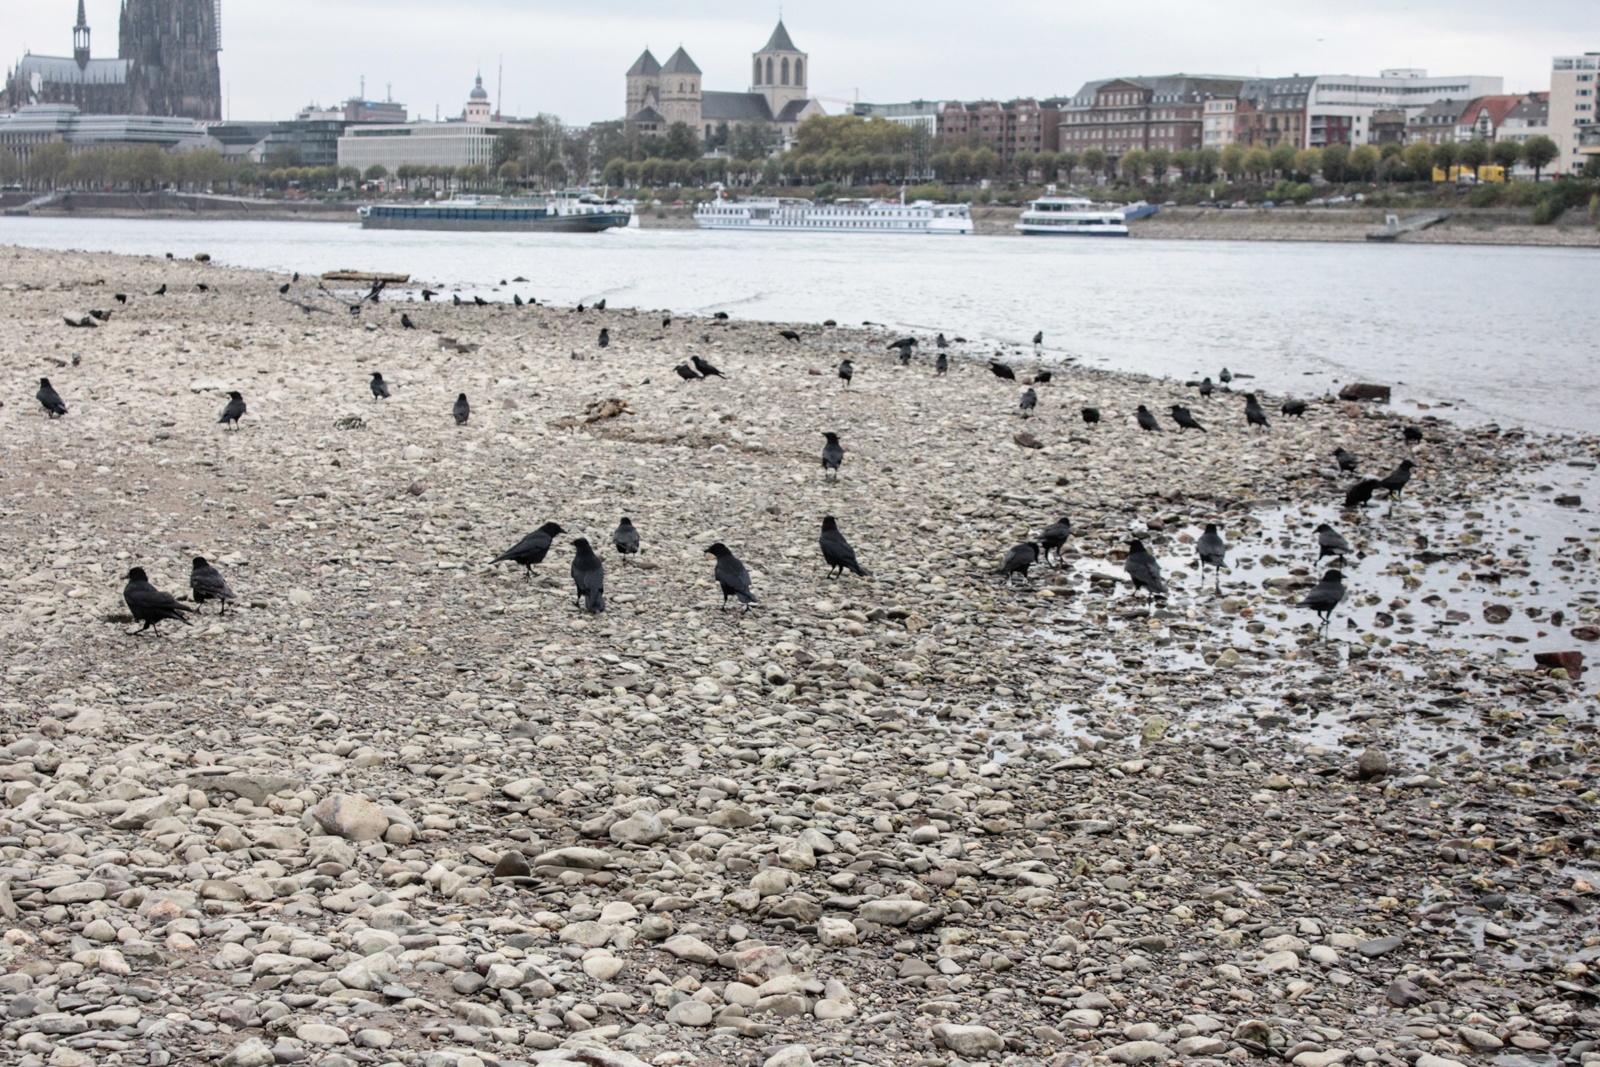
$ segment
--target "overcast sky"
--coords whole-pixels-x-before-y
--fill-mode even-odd
[[[796,45],[812,55],[810,88],[830,112],[846,111],[849,100],[972,99],[1071,94],[1086,80],[1121,75],[1191,72],[1261,76],[1323,73],[1374,74],[1383,67],[1423,67],[1433,73],[1502,75],[1508,92],[1548,88],[1550,56],[1600,49],[1600,0],[1342,0],[1338,3],[1252,0],[1152,0],[1137,6],[1028,0],[975,3],[869,4],[854,0],[787,0],[784,18]],[[357,94],[364,74],[369,98],[382,99],[388,89],[418,117],[459,115],[480,66],[492,99],[503,52],[503,107],[508,116],[552,112],[571,124],[622,117],[625,71],[647,44],[662,62],[681,43],[705,73],[705,89],[747,90],[750,54],[765,43],[778,16],[778,5],[730,0],[610,0],[605,6],[520,0],[223,0],[222,79],[229,118],[281,120],[312,101],[327,106]],[[8,66],[23,52],[70,55],[73,0],[0,0],[0,62]],[[96,56],[115,56],[119,0],[87,0]]]

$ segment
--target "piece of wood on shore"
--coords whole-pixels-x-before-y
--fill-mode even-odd
[[[406,284],[409,280],[409,274],[402,274],[360,271],[349,269],[339,269],[323,273],[320,278],[325,281],[382,282],[389,284]]]

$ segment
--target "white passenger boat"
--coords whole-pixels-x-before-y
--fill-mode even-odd
[[[1120,208],[1098,206],[1088,199],[1072,197],[1046,197],[1030,202],[1013,228],[1025,235],[1112,236],[1125,237],[1129,234],[1125,212]]]
[[[968,204],[939,204],[924,200],[909,203],[875,200],[843,200],[822,204],[800,198],[764,198],[734,201],[719,199],[701,204],[694,215],[699,226],[706,229],[760,231],[793,231],[916,234],[972,234],[973,225]]]

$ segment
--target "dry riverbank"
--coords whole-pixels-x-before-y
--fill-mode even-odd
[[[1533,1063],[1594,1062],[1596,776],[1594,684],[1533,667],[1532,653],[1584,646],[1599,613],[1592,535],[1540,537],[1564,475],[1516,476],[1593,460],[1597,443],[1430,422],[1413,450],[1392,413],[1315,398],[1307,415],[1248,434],[1236,394],[1204,404],[1179,384],[1060,367],[1024,426],[1017,395],[960,345],[949,376],[933,377],[931,342],[903,368],[875,332],[707,320],[509,304],[515,284],[482,309],[392,290],[357,315],[302,281],[179,261],[0,249],[0,741],[0,1059],[19,1064],[222,1063],[669,1065],[1227,1063],[1268,1055],[1295,1063],[1437,1067],[1503,1047]],[[241,599],[158,638],[125,637],[120,577],[135,564],[178,593],[197,553],[220,565]],[[1328,520],[1355,541],[1347,598],[1324,641],[1296,602],[1318,575],[1313,525]],[[1341,515],[1336,443],[1378,475],[1409,455],[1418,466],[1401,502]],[[1075,527],[1061,565],[1009,586],[992,574],[1006,548],[1066,514]],[[577,614],[566,574],[576,535],[605,553],[608,611]],[[1131,533],[1160,555],[1174,592],[1152,608],[1126,588],[1118,560]],[[704,548],[720,539],[750,565],[758,604],[723,613]],[[835,515],[873,576],[828,581],[815,542],[822,515]],[[532,578],[486,562],[547,519],[568,529]],[[1234,547],[1217,592],[1192,567],[1193,537],[1214,520]],[[1210,434],[1141,433],[1131,412],[1188,402]],[[839,431],[848,456],[837,485],[822,478],[819,430]],[[624,566],[607,539],[623,513],[643,534],[643,555]],[[48,375],[72,411],[48,422],[30,397]],[[215,425],[229,388],[251,406],[237,434]],[[685,382],[671,368],[697,354],[729,377]],[[63,325],[89,308],[112,313],[97,330]],[[457,428],[449,407],[465,390],[474,415]],[[375,370],[395,394],[380,404],[366,390]],[[832,369],[845,356],[858,368],[847,390]]]

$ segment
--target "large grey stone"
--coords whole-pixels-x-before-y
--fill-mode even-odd
[[[1004,1048],[1004,1041],[997,1032],[987,1026],[975,1025],[947,1024],[941,1023],[932,1027],[933,1036],[946,1048],[963,1057],[981,1057]]]
[[[326,832],[351,841],[375,841],[382,837],[390,822],[374,803],[363,797],[336,792],[314,806],[311,815]]]

